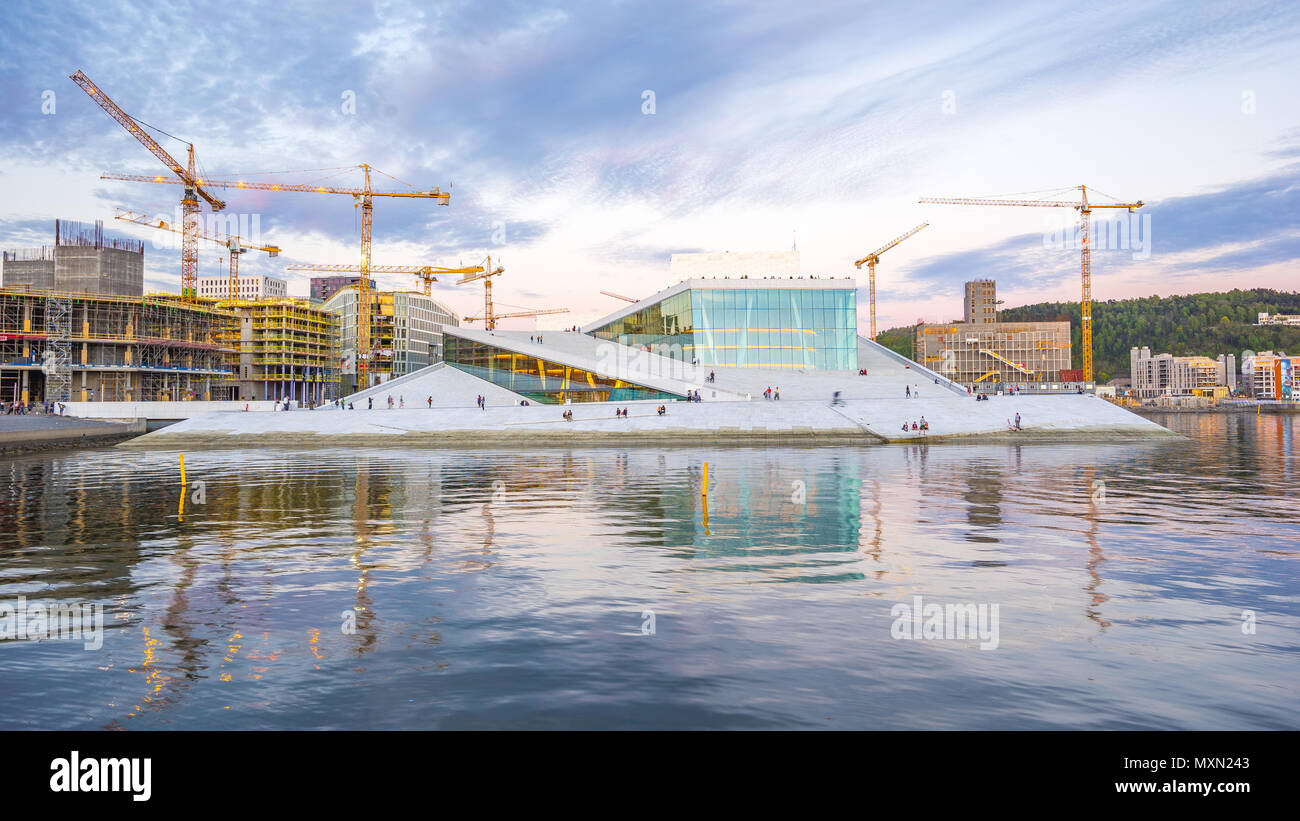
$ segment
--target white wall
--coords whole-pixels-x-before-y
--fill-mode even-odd
[[[243,412],[246,406],[249,412],[271,412],[277,410],[275,401],[145,401],[141,402],[66,402],[65,415],[83,418],[112,419],[137,418],[160,419],[185,419],[217,411]]]

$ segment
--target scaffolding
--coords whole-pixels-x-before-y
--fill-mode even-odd
[[[1069,369],[1071,364],[1070,326],[1068,322],[978,322],[980,323],[919,324],[915,330],[915,360],[960,384],[989,386],[1059,381],[1061,370]]]
[[[70,299],[63,295],[51,295],[45,302],[45,321],[47,336],[44,355],[45,379],[45,397],[47,401],[66,402],[71,400],[72,381],[71,368],[71,326],[72,304]]]
[[[338,343],[338,319],[334,314],[307,300],[284,297],[255,300],[221,301],[217,306],[231,312],[235,319],[225,332],[226,360],[231,376],[230,383],[239,399],[290,399],[314,406],[339,397],[340,376]]]
[[[64,291],[44,291],[22,288],[0,288],[0,393],[5,401],[58,400],[61,396],[80,401],[120,401],[210,399],[214,388],[228,380],[224,331],[234,322],[234,315],[211,304],[184,302],[174,295],[117,296]]]

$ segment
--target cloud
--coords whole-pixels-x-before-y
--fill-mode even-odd
[[[95,3],[7,8],[8,47],[0,56],[0,166],[0,245],[25,244],[31,223],[56,217],[111,220],[114,205],[170,214],[179,196],[175,187],[98,180],[102,170],[157,174],[162,166],[66,78],[81,67],[129,113],[194,144],[206,173],[240,176],[271,170],[296,172],[257,179],[358,181],[356,172],[318,171],[368,163],[420,188],[453,185],[451,208],[402,199],[375,204],[375,261],[456,264],[496,249],[527,288],[571,300],[576,313],[601,314],[608,305],[586,282],[653,291],[665,283],[668,255],[675,251],[785,248],[795,227],[810,272],[843,274],[860,253],[921,219],[916,194],[1018,190],[1082,179],[1106,189],[1141,191],[1154,221],[1156,252],[1147,264],[1099,255],[1099,276],[1144,279],[1162,265],[1168,278],[1215,267],[1249,267],[1295,257],[1286,218],[1297,211],[1290,173],[1277,167],[1300,156],[1300,114],[1290,87],[1300,15],[1294,5],[1259,2],[1223,7],[1157,1],[1102,9],[1060,3],[982,6],[950,1],[889,8],[850,3],[719,5],[680,1],[653,5],[564,3],[544,8],[503,2],[404,3],[235,6],[199,20],[188,7],[133,5],[105,14]],[[995,276],[1006,293],[1064,287],[1077,275],[1077,258],[1045,250],[1023,216],[954,213],[894,252],[881,271],[881,311],[914,318],[918,303],[954,293],[965,276]],[[227,191],[231,210],[262,215],[265,236],[286,248],[283,261],[351,260],[358,252],[357,216],[350,197]],[[148,273],[160,286],[174,282],[177,259],[151,252]],[[1242,88],[1258,91],[1259,113],[1249,120],[1238,112]],[[165,148],[182,158],[184,143],[154,132]],[[56,92],[57,114],[41,113],[44,90]],[[642,113],[645,90],[655,92],[655,114]],[[955,93],[955,114],[940,109],[944,91]],[[204,273],[217,273],[218,253],[206,253]],[[507,228],[504,249],[492,237],[501,223]],[[378,175],[376,185],[403,185]]]

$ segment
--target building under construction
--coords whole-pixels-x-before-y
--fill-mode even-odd
[[[915,329],[914,360],[959,383],[978,388],[1004,384],[1060,382],[1071,368],[1071,331],[1069,322],[1001,322],[996,319],[996,292],[993,280],[978,280],[965,284],[964,321],[942,324],[919,323]]]
[[[0,287],[0,396],[5,401],[123,401],[215,399],[214,390],[228,379],[224,334],[233,316],[212,306],[184,302],[172,295],[119,296],[56,290],[44,291]]]
[[[121,296],[143,296],[144,247],[141,241],[130,239],[117,239],[104,236],[102,220],[89,224],[65,220],[55,220],[54,246],[3,251],[3,287],[43,291],[60,291]]]
[[[368,361],[368,370],[372,380],[382,382],[442,361],[443,345],[442,327],[459,325],[459,318],[453,310],[436,299],[414,291],[367,291],[370,301],[370,336],[372,352]],[[341,390],[346,395],[365,388],[356,384],[356,358],[359,287],[351,284],[334,293],[321,308],[337,317]]]
[[[231,376],[217,399],[264,400],[290,399],[312,407],[330,401],[339,396],[338,317],[310,300],[285,297],[250,301],[219,302],[216,307],[233,315],[224,337],[228,352],[226,360]]]

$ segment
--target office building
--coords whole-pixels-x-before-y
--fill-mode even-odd
[[[237,278],[235,300],[281,299],[287,297],[287,281],[278,278],[267,276],[254,276],[239,274]],[[198,278],[198,296],[224,301],[230,299],[230,277],[226,276],[207,276]]]

